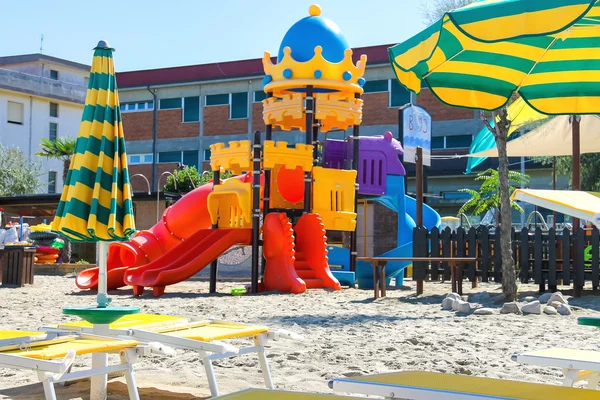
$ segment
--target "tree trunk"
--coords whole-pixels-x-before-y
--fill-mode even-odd
[[[66,236],[61,236],[64,241],[64,245],[61,253],[62,255],[62,263],[70,263],[72,252],[72,247],[71,243]],[[67,159],[63,159],[63,191],[66,184],[66,179],[70,168],[71,158]]]
[[[63,160],[63,186],[66,185],[66,181],[70,165],[71,160],[70,159],[67,159]]]
[[[502,269],[502,285],[505,301],[510,302],[516,300],[518,288],[517,288],[515,267],[513,259],[511,243],[511,214],[508,171],[509,173],[509,163],[507,151],[507,141],[508,131],[510,124],[508,117],[506,107],[498,112],[499,118],[493,131],[498,150],[499,168],[499,174],[500,219],[501,239]]]

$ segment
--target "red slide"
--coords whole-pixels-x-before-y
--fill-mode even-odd
[[[251,243],[252,229],[201,229],[171,250],[154,261],[142,266],[130,268],[125,271],[124,282],[129,285],[133,286],[135,295],[141,295],[145,287],[152,287],[154,296],[158,297],[164,294],[165,286],[174,284],[187,279],[191,277],[215,260],[224,252],[234,245],[247,245]]]
[[[170,251],[200,230],[210,228],[211,224],[207,206],[207,197],[212,191],[212,182],[200,187],[185,195],[172,206],[165,210],[160,221],[150,229],[138,232],[130,241],[110,244],[107,262],[107,284],[109,291],[125,286],[124,279],[125,272],[128,268],[142,266],[154,261]],[[82,271],[76,278],[76,286],[81,289],[97,289],[98,275],[98,267]],[[253,177],[249,174],[231,178],[246,182],[250,182]]]
[[[266,261],[264,283],[266,291],[275,290],[284,293],[302,293],[308,288],[322,288],[327,287],[337,290],[341,290],[341,285],[331,273],[327,261],[327,245],[325,232],[321,218],[316,214],[305,214],[299,220],[294,231],[288,217],[283,213],[271,213],[265,218],[263,228],[263,251]]]

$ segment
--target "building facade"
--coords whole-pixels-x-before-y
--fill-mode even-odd
[[[251,133],[257,130],[264,132],[261,101],[265,98],[262,82],[263,72],[262,59],[237,61],[118,73],[117,79],[133,189],[137,191],[148,191],[147,182],[134,174],[142,174],[150,181],[153,191],[165,184],[164,172],[174,170],[181,163],[206,169],[210,154],[209,146],[214,143],[250,139]],[[410,102],[425,108],[432,116],[432,145],[434,155],[467,154],[473,138],[484,127],[477,111],[451,107],[441,103],[426,87],[418,97],[404,89],[396,80],[389,63],[387,48],[392,45],[381,45],[354,49],[355,60],[363,53],[368,57],[362,121],[360,135],[380,135],[389,130],[398,138],[398,108]],[[458,188],[476,187],[472,176],[465,176],[466,159],[434,161],[428,171],[428,192],[437,196],[430,201],[444,214],[454,214],[465,198]],[[551,177],[549,169],[528,163],[527,170],[532,176],[532,187],[550,185]],[[297,132],[282,132],[274,129],[274,140],[286,140],[290,144],[304,142],[304,134]],[[342,138],[353,134],[350,130],[343,132],[329,132],[327,138]],[[409,173],[409,192],[413,186],[411,166],[406,162]],[[489,160],[479,168],[497,165],[496,160]],[[156,175],[152,181],[153,162],[157,167]],[[156,130],[153,124],[156,113]],[[326,139],[323,133],[319,140]]]
[[[63,164],[60,160],[48,159],[34,155],[39,151],[42,137],[51,140],[60,137],[77,136],[85,99],[90,66],[40,54],[32,54],[4,57],[0,57],[0,143],[6,147],[19,149],[27,158],[41,162],[43,175],[39,178],[42,182],[39,193],[61,193],[63,184],[62,180]]]

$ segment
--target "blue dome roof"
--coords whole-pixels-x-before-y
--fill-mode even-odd
[[[303,18],[297,22],[288,30],[281,43],[278,53],[278,63],[282,60],[284,54],[283,49],[288,46],[292,49],[291,56],[297,62],[304,62],[308,61],[314,57],[314,47],[321,46],[323,50],[322,54],[325,59],[332,63],[336,63],[341,62],[344,58],[344,51],[349,48],[348,44],[337,25],[332,21],[317,15]]]

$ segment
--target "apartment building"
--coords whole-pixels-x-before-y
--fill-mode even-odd
[[[265,97],[262,84],[263,70],[261,59],[236,61],[117,73],[117,78],[131,175],[142,174],[152,183],[152,190],[162,187],[166,180],[162,173],[174,170],[179,163],[205,168],[210,156],[209,146],[214,143],[248,139],[255,130],[264,131],[261,102]],[[483,126],[477,111],[455,108],[443,104],[425,87],[419,97],[405,90],[396,80],[389,63],[387,48],[392,45],[380,45],[353,49],[355,60],[362,54],[366,54],[368,58],[365,76],[363,118],[360,135],[380,135],[389,130],[398,136],[398,108],[410,102],[425,108],[432,116],[433,154],[466,154],[473,138]],[[454,214],[464,195],[458,192],[458,188],[474,186],[473,178],[464,175],[466,159],[435,161],[428,170],[428,191],[437,195],[434,201],[437,207]],[[528,164],[528,172],[533,172],[532,186],[542,186],[551,179],[549,170]],[[274,130],[274,140],[286,140],[290,144],[304,141],[304,135],[297,132],[285,132]],[[132,185],[135,191],[148,191],[147,184],[142,178],[132,177]],[[350,130],[343,132],[332,132],[319,138],[341,138],[353,134]],[[157,172],[153,183],[152,176],[153,162],[157,165]],[[490,160],[479,167],[485,168],[498,162]],[[153,139],[154,116],[156,116],[156,140]],[[409,177],[414,176],[411,165],[407,164]],[[413,185],[409,178],[409,192]]]
[[[7,147],[20,149],[27,158],[41,161],[43,174],[40,178],[42,182],[41,193],[61,193],[63,184],[62,179],[63,165],[61,161],[43,158],[34,155],[40,150],[41,138],[53,139],[65,136],[77,136],[85,99],[90,66],[41,54],[30,54],[0,57],[0,143]]]

